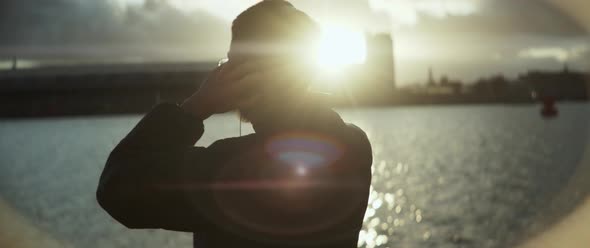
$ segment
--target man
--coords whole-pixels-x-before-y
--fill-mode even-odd
[[[163,104],[156,106],[112,151],[101,176],[97,194],[98,203],[114,218],[129,228],[160,228],[177,231],[195,232],[195,247],[356,247],[367,203],[371,178],[372,154],[370,144],[364,132],[354,125],[344,123],[337,113],[317,101],[307,88],[311,73],[303,55],[313,53],[310,43],[317,36],[318,28],[310,18],[287,2],[280,0],[268,0],[259,3],[240,14],[232,24],[232,40],[227,63],[216,69],[198,91],[181,105]],[[212,115],[237,110],[243,119],[252,123],[255,133],[217,141],[208,147],[193,147],[204,131],[203,121]]]

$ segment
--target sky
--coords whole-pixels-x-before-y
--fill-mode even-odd
[[[396,81],[400,84],[425,82],[429,66],[437,77],[444,76],[471,82],[479,77],[502,73],[512,77],[531,69],[557,70],[567,63],[570,68],[584,70],[590,68],[590,35],[583,25],[547,0],[293,0],[292,3],[322,24],[333,23],[359,31],[392,33],[394,40],[396,68]],[[229,44],[231,19],[257,0],[106,0],[1,0],[0,8],[0,59],[8,59],[15,56],[22,60],[53,61],[82,60],[139,62],[146,61],[198,61],[217,60],[224,57]]]

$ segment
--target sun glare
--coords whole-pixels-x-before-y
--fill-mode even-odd
[[[366,58],[366,39],[362,32],[358,32],[337,26],[322,26],[322,35],[318,45],[318,53],[317,62],[322,68],[331,69],[353,64],[361,64],[365,62]]]

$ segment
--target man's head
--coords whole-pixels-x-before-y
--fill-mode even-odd
[[[293,64],[293,70],[309,67],[315,54],[315,45],[320,33],[319,26],[305,13],[297,9],[287,1],[281,0],[265,0],[249,8],[240,14],[232,23],[232,38],[228,57],[230,62],[239,63],[262,59],[272,59],[284,61],[288,64]],[[305,92],[310,78],[302,78],[301,75],[309,76],[309,73],[299,73],[299,76],[287,75],[279,75],[271,81],[263,83],[273,89],[267,93],[263,88],[261,92],[263,101],[257,106],[247,109],[240,109],[242,117],[247,120],[251,120],[262,113],[270,111],[267,106],[274,106],[279,110],[282,104],[290,104],[285,102],[285,97],[289,96],[296,97],[301,95]],[[296,84],[300,86],[291,87]]]
[[[313,49],[313,43],[317,38],[319,34],[319,27],[308,15],[297,9],[289,2],[282,0],[264,0],[246,10],[236,17],[232,24],[232,36],[230,48],[228,55],[228,59],[248,59],[272,56],[301,56],[301,52],[308,53],[313,53],[308,49]]]

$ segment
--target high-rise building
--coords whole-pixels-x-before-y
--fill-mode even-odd
[[[380,82],[387,85],[391,90],[395,90],[395,67],[394,62],[393,41],[390,34],[381,33],[379,34],[371,34],[367,35],[367,48],[366,67],[370,73],[371,77],[377,82]]]

